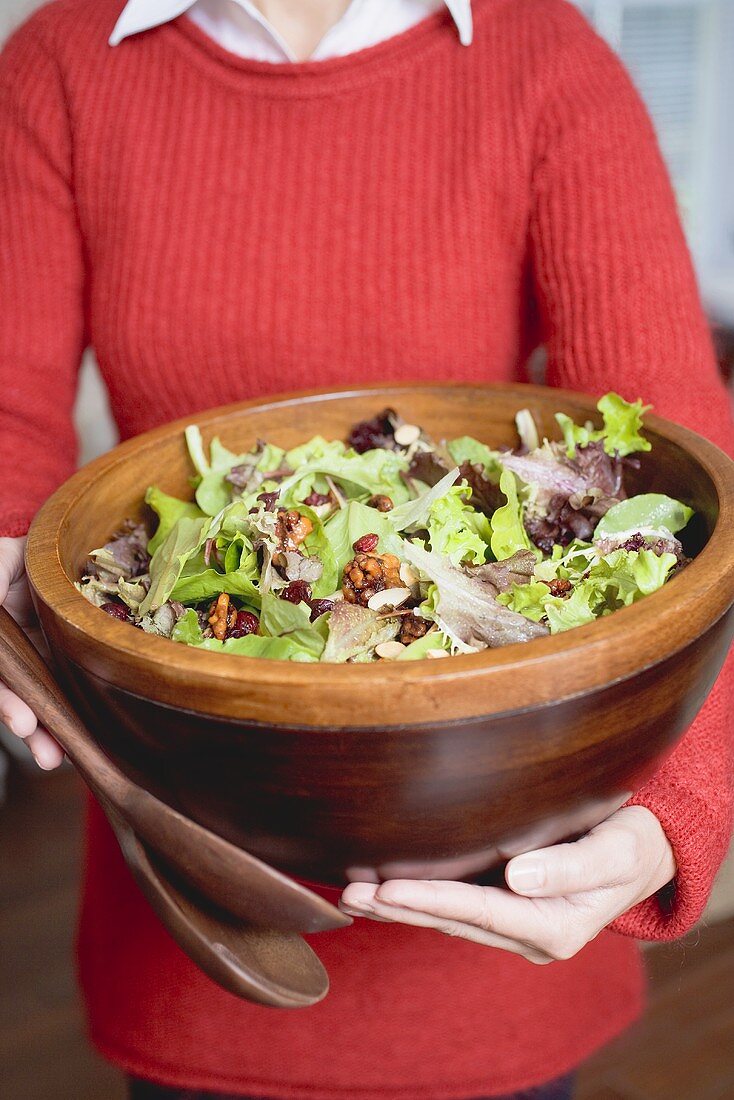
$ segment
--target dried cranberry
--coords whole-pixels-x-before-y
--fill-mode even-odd
[[[329,494],[318,493],[314,491],[304,499],[303,503],[308,506],[313,507],[318,507],[330,503],[331,498]]]
[[[309,584],[302,580],[294,580],[281,592],[281,598],[296,604],[309,600],[311,596],[311,588]]]
[[[359,422],[353,426],[347,438],[347,444],[360,454],[368,450],[380,448],[396,450],[394,435],[394,424],[397,418],[393,409],[386,409],[373,418]]]
[[[313,622],[322,615],[333,610],[334,605],[334,601],[327,599],[314,599],[308,601],[311,610],[310,621]]]
[[[240,638],[248,635],[257,633],[259,628],[259,621],[256,615],[247,611],[242,610],[237,613],[234,625],[230,628],[227,634],[227,638]]]
[[[112,617],[122,621],[128,621],[128,611],[126,607],[120,603],[110,601],[100,606],[102,610]]]
[[[549,587],[551,595],[555,597],[563,597],[570,591],[572,586],[569,580],[564,578],[555,578],[549,582]]]
[[[258,495],[256,499],[265,503],[265,511],[274,511],[279,494],[276,490],[273,492],[264,492]]]
[[[359,553],[368,553],[372,551],[376,548],[379,541],[379,535],[375,533],[368,533],[357,539],[353,544],[353,549]]]

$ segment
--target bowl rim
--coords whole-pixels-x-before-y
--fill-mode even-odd
[[[203,410],[132,437],[75,472],[42,506],[31,525],[26,550],[26,566],[34,600],[52,648],[71,649],[75,660],[100,681],[134,695],[175,707],[187,689],[186,710],[273,725],[325,728],[344,727],[344,714],[354,713],[355,703],[370,706],[356,721],[362,728],[403,726],[527,710],[589,692],[635,675],[670,657],[713,626],[734,602],[734,541],[724,533],[734,529],[734,463],[723,451],[696,433],[663,418],[646,414],[645,429],[688,451],[713,482],[719,501],[719,518],[706,546],[687,568],[656,593],[605,618],[564,633],[443,661],[387,662],[347,665],[278,661],[201,651],[150,635],[104,616],[78,592],[62,567],[59,542],[86,489],[101,478],[112,477],[133,453],[149,450],[196,422],[209,438],[241,413],[349,398],[375,398],[376,403],[399,404],[399,395],[421,391],[434,395],[442,390],[517,393],[519,402],[552,398],[560,412],[567,401],[597,416],[595,397],[563,389],[519,383],[449,383],[420,381],[370,385],[360,388],[295,391]]]

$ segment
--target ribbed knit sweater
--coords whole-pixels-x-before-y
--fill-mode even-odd
[[[612,387],[730,448],[731,422],[669,185],[648,119],[623,69],[565,0],[475,0],[475,43],[463,49],[447,14],[439,14],[394,39],[349,57],[277,67],[231,57],[184,18],[109,48],[106,41],[121,7],[119,0],[57,0],[16,33],[0,63],[0,534],[22,535],[41,501],[74,467],[71,413],[80,353],[93,344],[123,438],[202,408],[280,390],[406,378],[480,381],[522,379],[527,353],[540,339],[548,349],[547,383],[599,393]],[[443,1100],[503,1094],[566,1071],[633,1019],[641,1007],[642,979],[633,938],[680,936],[698,918],[728,840],[731,802],[731,679],[721,678],[696,722],[666,766],[635,798],[660,817],[680,868],[671,912],[653,898],[626,914],[572,960],[545,966],[428,931],[366,922],[312,939],[333,980],[327,1000],[308,1010],[277,1012],[242,1003],[211,984],[172,943],[137,892],[98,810],[91,813],[79,960],[93,1039],[104,1053],[131,1072],[173,1084],[281,1098]]]

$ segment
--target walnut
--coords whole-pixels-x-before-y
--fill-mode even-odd
[[[354,558],[344,567],[342,587],[345,599],[349,602],[367,606],[371,597],[385,589],[402,587],[399,571],[400,565],[399,559],[395,555],[389,554],[380,555],[362,552],[357,552]]]
[[[401,617],[400,630],[397,640],[406,645],[424,636],[427,632],[431,624],[425,619],[412,614]]]
[[[235,626],[237,619],[237,609],[230,605],[230,596],[226,593],[221,593],[210,606],[208,621],[211,626],[214,637],[223,642],[229,630]]]

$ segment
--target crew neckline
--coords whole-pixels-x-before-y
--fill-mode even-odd
[[[451,35],[457,50],[466,51],[474,47],[461,45],[451,14],[447,8],[443,8],[391,38],[346,55],[320,60],[269,62],[242,57],[229,51],[209,36],[184,14],[157,29],[185,50],[203,66],[215,71],[228,82],[246,82],[266,95],[303,97],[328,95],[346,88],[361,86],[384,76],[386,71],[406,61],[413,61],[423,56],[427,49],[446,41],[446,36]]]

